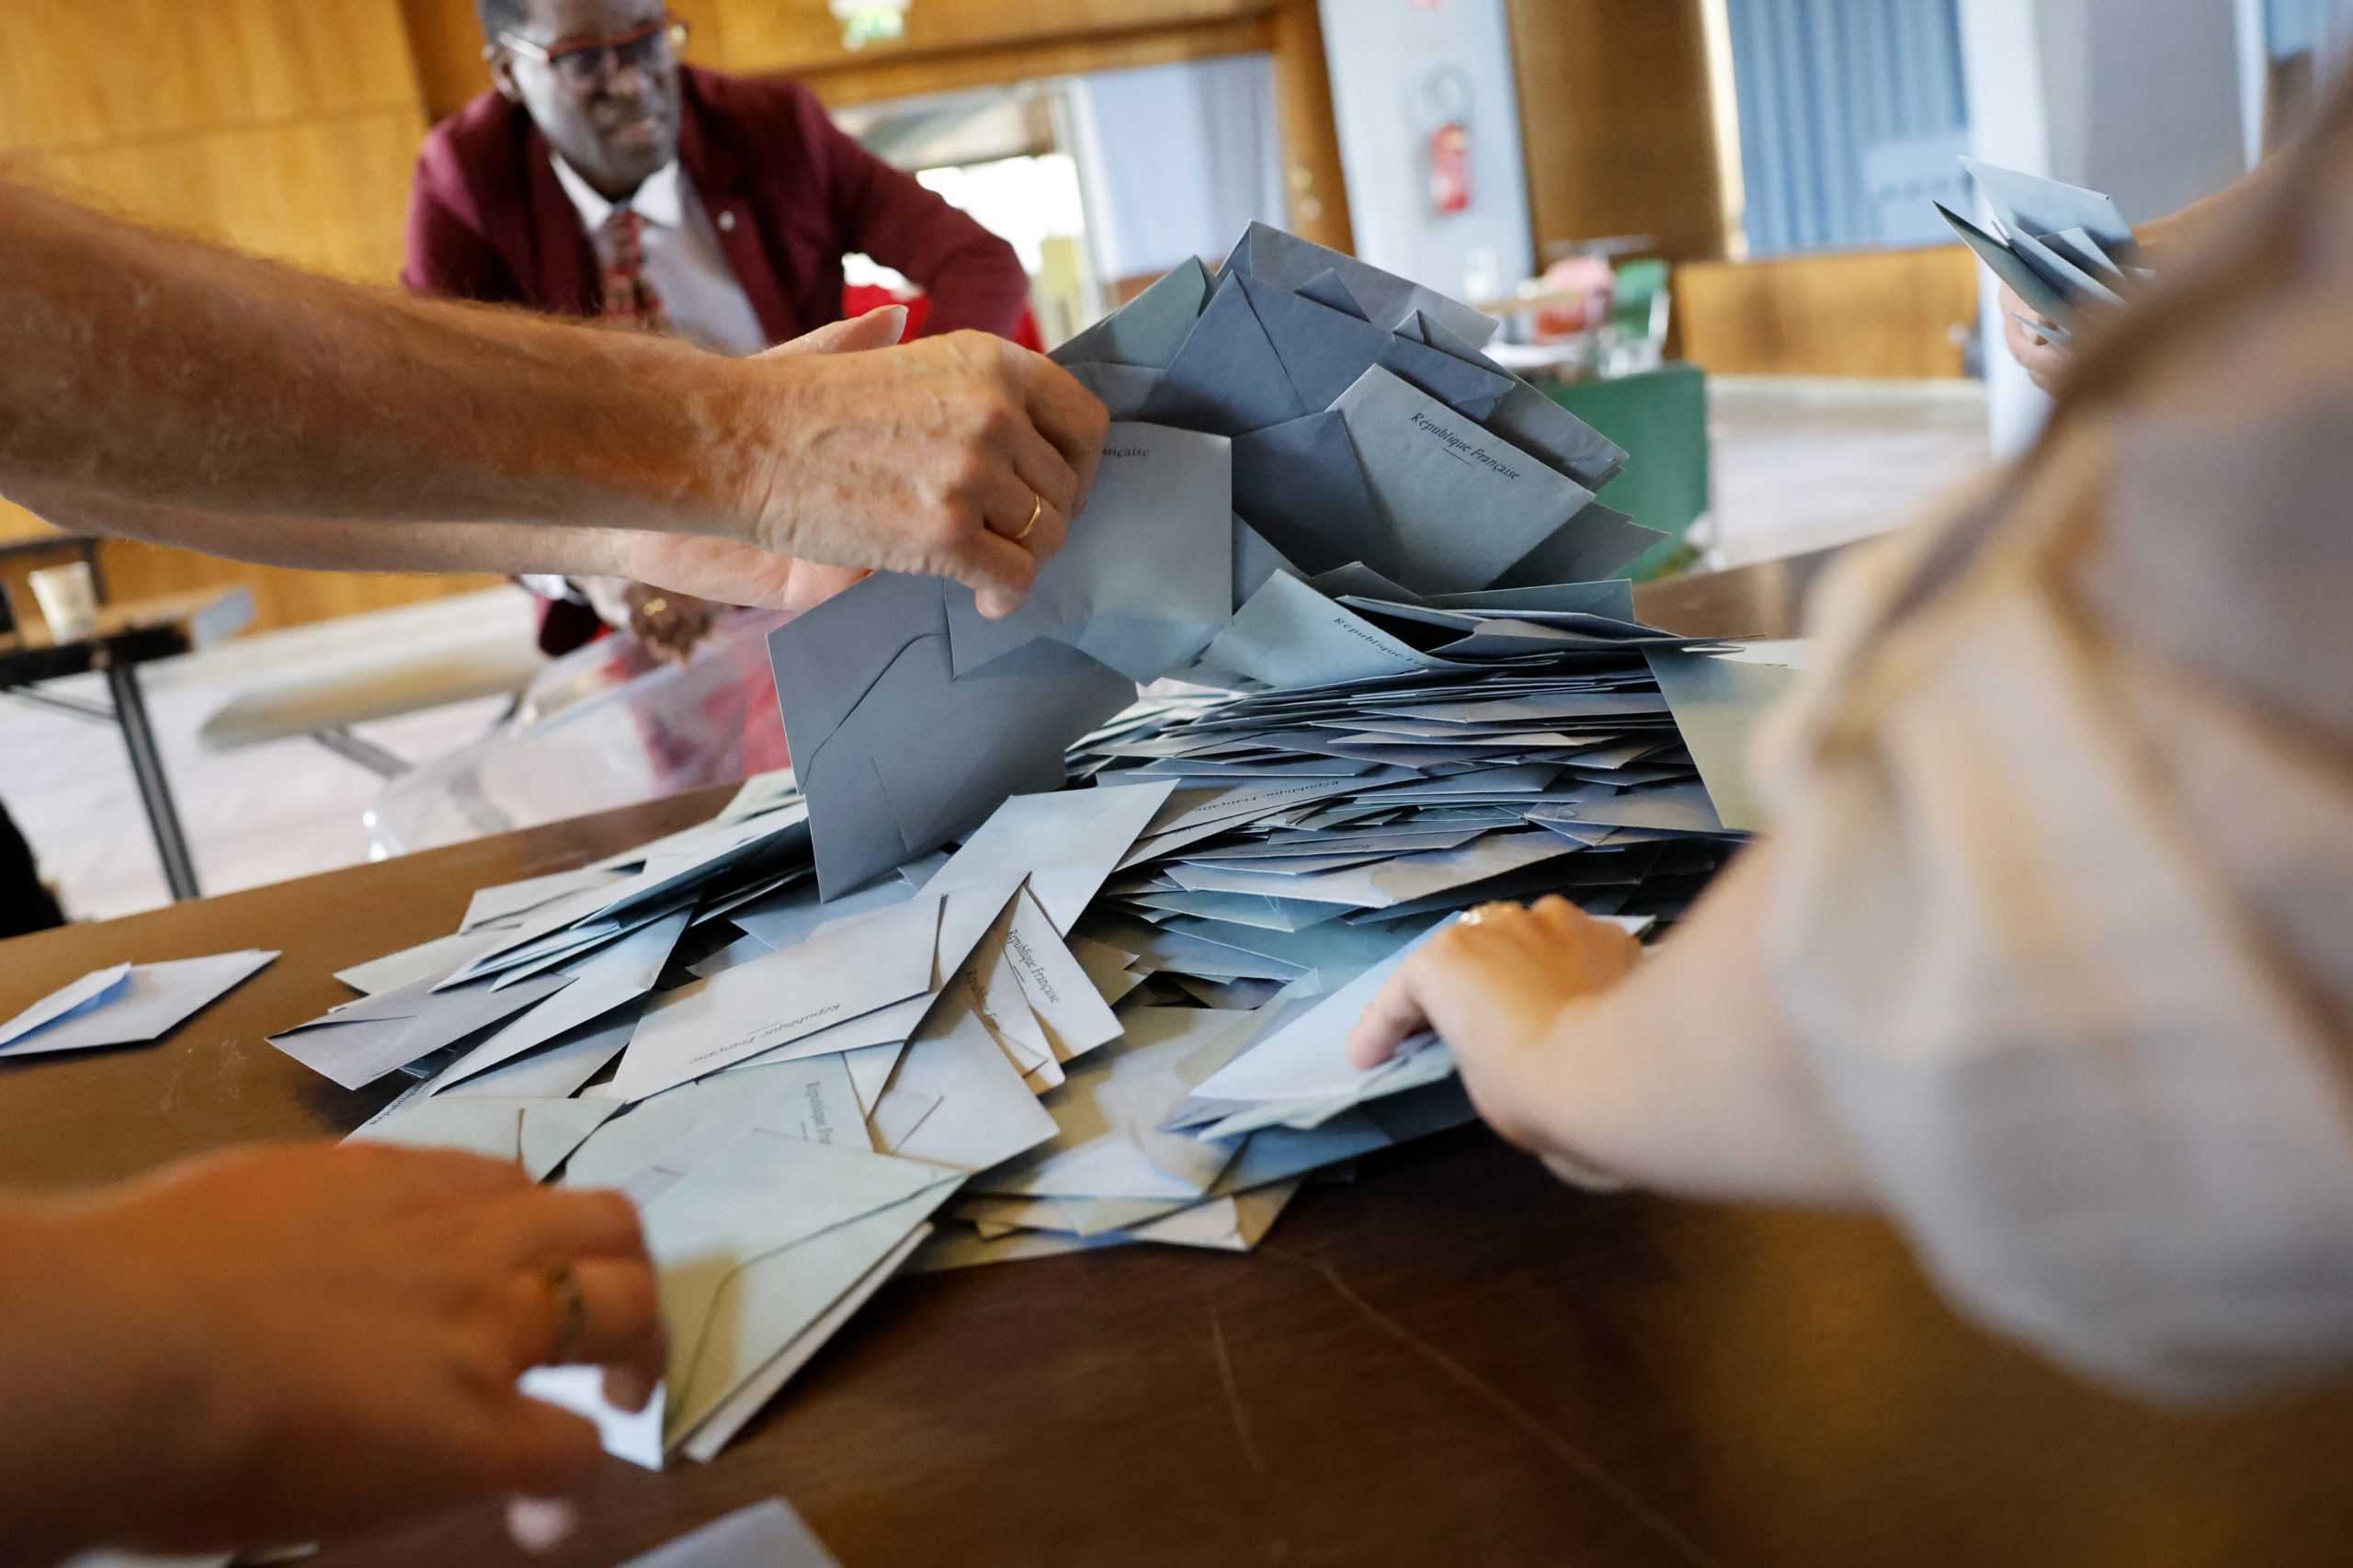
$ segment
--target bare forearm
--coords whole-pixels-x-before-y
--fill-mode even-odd
[[[2276,183],[2276,170],[2282,160],[2276,154],[2231,185],[2167,216],[2141,225],[2134,231],[2152,266],[2165,266],[2209,233],[2222,232],[2245,220]]]
[[[194,244],[142,233],[12,186],[0,190],[0,486],[36,482],[196,508],[404,521],[455,521],[481,517],[714,532],[756,487],[728,363],[674,343],[352,288]]]
[[[1773,993],[1759,952],[1773,847],[1759,843],[1721,878],[1691,917],[1622,983],[1566,1012],[1547,1053],[1559,1074],[1540,1124],[1543,1140],[1559,1152],[1641,1186],[1697,1196],[1841,1204],[1865,1201],[1867,1190]]]
[[[613,530],[509,523],[358,522],[202,511],[43,484],[9,485],[9,497],[58,527],[172,546],[261,564],[324,570],[432,573],[549,574],[579,577],[621,573],[628,535]]]

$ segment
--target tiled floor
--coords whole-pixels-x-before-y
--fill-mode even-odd
[[[296,669],[310,676],[366,661],[386,645],[415,649],[479,637],[486,616],[529,621],[522,594],[497,591],[319,626],[240,639],[197,655],[146,667],[149,701],[205,891],[215,893],[359,862],[369,851],[361,817],[381,787],[376,776],[302,739],[221,755],[203,751],[196,736],[204,717],[244,688]],[[1713,556],[1731,564],[1812,549],[1900,525],[1933,494],[1982,467],[1987,458],[1982,400],[1872,387],[1731,385],[1720,389],[1711,421],[1716,462]],[[109,727],[0,700],[0,800],[5,800],[75,917],[98,919],[155,906],[166,894],[118,734]],[[499,715],[495,699],[368,726],[367,737],[413,760],[438,756],[480,735]],[[96,676],[57,689],[96,699],[104,695]]]
[[[1913,519],[1927,503],[1983,470],[1991,460],[1981,383],[1718,381],[1711,388],[1711,431],[1714,464],[1712,564],[1732,565],[1822,548],[1898,527]]]
[[[529,608],[519,591],[498,590],[315,626],[237,639],[194,655],[142,666],[147,700],[204,892],[217,893],[353,864],[368,858],[361,816],[381,786],[376,775],[301,738],[227,753],[208,753],[197,739],[203,719],[238,692],[295,671],[316,676],[365,661],[388,644],[412,648],[478,638],[487,617],[511,618],[519,635],[529,626]],[[114,727],[0,699],[0,794],[74,917],[97,919],[150,908],[165,901],[165,886],[119,733]],[[368,737],[412,760],[438,755],[478,736],[500,716],[504,701],[493,699],[368,726]],[[49,689],[104,701],[103,681],[95,676],[53,684]]]

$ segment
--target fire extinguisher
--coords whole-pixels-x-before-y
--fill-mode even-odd
[[[1474,93],[1469,74],[1459,66],[1442,65],[1434,68],[1423,78],[1422,92],[1426,119],[1435,126],[1428,135],[1429,181],[1433,210],[1443,217],[1467,211],[1472,201],[1472,114]]]

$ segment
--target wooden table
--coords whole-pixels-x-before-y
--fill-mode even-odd
[[[2234,1416],[2164,1415],[2091,1390],[1954,1320],[1888,1228],[1870,1220],[1578,1195],[1473,1128],[1369,1161],[1353,1184],[1310,1187],[1253,1256],[1138,1248],[893,1283],[714,1464],[652,1475],[614,1461],[578,1544],[541,1560],[520,1557],[486,1506],[329,1547],[316,1565],[609,1564],[743,1503],[786,1494],[849,1568],[983,1564],[1483,1564],[2236,1565],[2343,1562],[2353,1536],[2353,1395],[2341,1392]],[[0,1017],[92,967],[259,946],[284,949],[275,965],[159,1046],[0,1067],[0,1184],[53,1188],[105,1180],[233,1141],[339,1133],[388,1093],[346,1094],[267,1048],[261,1037],[346,997],[332,970],[453,929],[473,888],[572,866],[711,813],[725,792],[714,791],[0,945]]]
[[[144,701],[138,668],[143,663],[183,654],[234,633],[253,619],[254,605],[246,588],[194,592],[99,606],[94,631],[86,637],[59,642],[39,624],[20,624],[17,631],[0,634],[0,690],[80,717],[114,724],[119,729],[172,896],[182,901],[199,896],[194,867]],[[111,707],[34,690],[42,682],[100,670],[108,683]]]
[[[1809,597],[1826,569],[1851,546],[1842,546],[1716,572],[1692,574],[1636,585],[1634,592],[1637,617],[1647,624],[1686,635],[1773,640],[1801,637]]]

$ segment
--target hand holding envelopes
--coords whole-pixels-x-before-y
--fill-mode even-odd
[[[1063,781],[1061,747],[1133,700],[1135,683],[1059,641],[1035,640],[959,679],[953,670],[946,593],[957,592],[934,580],[883,574],[867,580],[773,632],[769,644],[787,733],[809,804],[820,885],[830,898],[970,831],[1006,795],[1057,788]]]
[[[1991,233],[1938,203],[1938,210],[1950,227],[2036,314],[2066,335],[2078,325],[2086,307],[2121,305],[2119,287],[2143,273],[2140,244],[2113,200],[2103,194],[1965,157],[1961,161],[1992,208],[2002,233]]]
[[[1559,894],[1635,932],[1680,915],[1754,821],[1739,769],[1745,726],[1785,676],[1639,625],[1627,584],[1602,580],[1652,537],[1591,499],[1626,455],[1484,358],[1483,319],[1412,284],[1262,228],[1239,246],[1215,288],[1185,267],[1063,351],[1149,403],[1174,382],[1199,426],[1124,424],[1097,496],[1021,616],[982,621],[961,588],[878,575],[778,631],[771,649],[800,777],[753,780],[711,821],[585,869],[482,892],[462,936],[353,970],[382,991],[278,1037],[281,1047],[352,1087],[397,1071],[421,1082],[361,1135],[477,1148],[569,1185],[614,1185],[638,1200],[659,1267],[674,1360],[654,1412],[625,1418],[567,1369],[535,1374],[529,1388],[597,1415],[615,1452],[710,1460],[893,1275],[1140,1244],[1246,1251],[1309,1176],[1465,1121],[1472,1112],[1438,1041],[1362,1074],[1339,1051],[1362,999],[1415,940],[1481,900]],[[1195,371],[1216,360],[1260,364],[1271,384],[1244,388]],[[1134,700],[1136,681],[1177,673],[1221,686]]]

